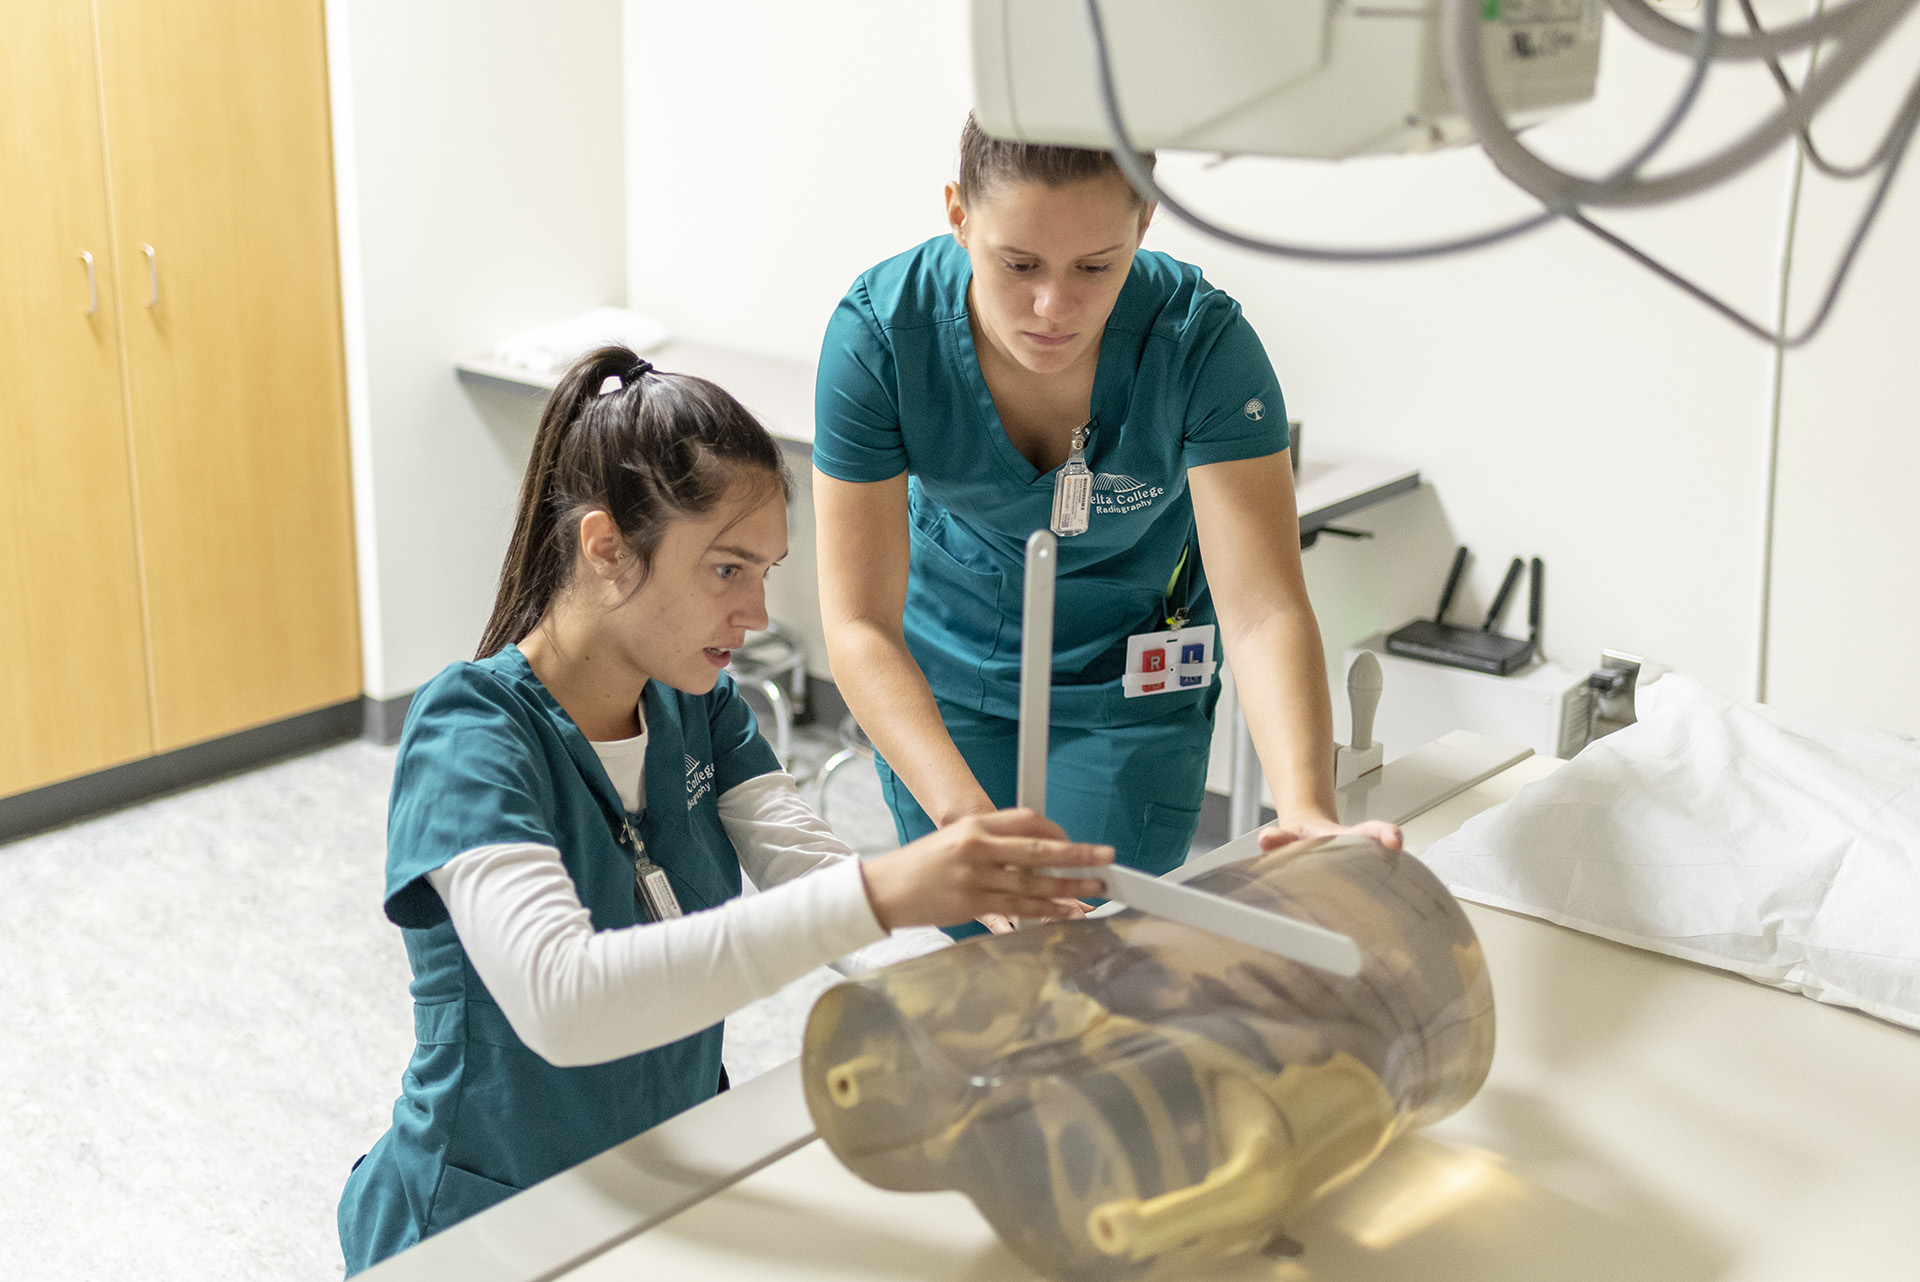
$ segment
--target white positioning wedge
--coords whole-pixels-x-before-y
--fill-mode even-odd
[[[1053,869],[1061,877],[1099,877],[1109,898],[1124,905],[1253,946],[1297,962],[1351,978],[1359,972],[1364,958],[1350,936],[1115,865],[1097,869]],[[1054,534],[1043,528],[1027,541],[1024,584],[1017,768],[1017,804],[1044,814],[1046,802],[1046,761],[1050,731],[1050,690],[1057,545]]]

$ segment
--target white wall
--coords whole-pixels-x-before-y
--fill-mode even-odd
[[[1323,542],[1304,558],[1331,659],[1362,635],[1432,611],[1455,543],[1478,553],[1460,620],[1477,620],[1511,557],[1540,555],[1547,563],[1546,651],[1573,668],[1595,666],[1602,646],[1652,655],[1737,696],[1754,688],[1766,429],[1771,417],[1770,351],[1577,228],[1560,225],[1476,254],[1392,267],[1308,266],[1230,249],[1163,218],[1149,244],[1203,264],[1212,279],[1241,300],[1280,370],[1291,414],[1306,421],[1305,449],[1396,458],[1418,464],[1431,490],[1353,521],[1378,537],[1359,546]],[[1323,243],[1398,242],[1500,223],[1527,205],[1478,150],[1338,163],[1244,161],[1207,171],[1185,157],[1165,164],[1167,184],[1231,223]],[[1679,206],[1598,217],[1751,313],[1766,316],[1775,295],[1791,178],[1790,161],[1778,156],[1728,186]],[[1530,143],[1571,167],[1598,173],[1628,152],[1676,91],[1683,65],[1610,24],[1595,102],[1528,135]],[[1770,107],[1771,86],[1751,75],[1720,78],[1677,145],[1682,155]]]
[[[829,314],[860,271],[944,229],[942,186],[952,176],[958,133],[971,102],[965,5],[951,0],[833,0],[829,3],[753,0],[718,5],[626,0],[630,305],[660,317],[681,337],[813,361]]]
[[[822,4],[751,0],[720,6],[626,0],[628,197],[628,291],[632,306],[661,318],[678,337],[814,362],[828,315],[860,271],[944,229],[942,186],[952,175],[959,128],[971,104],[964,4],[861,0]],[[769,582],[769,612],[798,633],[815,676],[830,676],[818,617],[809,469],[804,458],[790,453],[797,489],[790,516],[792,554]]]
[[[1833,322],[1810,346],[1787,357],[1784,370],[1767,698],[1868,725],[1882,725],[1920,736],[1920,666],[1913,662],[1920,629],[1920,303],[1920,157],[1910,154],[1852,274]],[[1910,15],[1897,38],[1821,126],[1819,138],[1833,162],[1850,164],[1866,152],[1920,63],[1920,14]],[[1791,300],[1796,316],[1812,309],[1866,194],[1858,183],[1840,187],[1809,172],[1796,242]]]
[[[367,693],[381,699],[410,692],[450,661],[471,656],[488,613],[539,402],[465,387],[454,377],[453,361],[484,352],[503,335],[598,304],[624,302],[627,236],[624,185],[622,18],[619,0],[575,0],[536,6],[500,0],[327,0],[354,452]]]
[[[1461,614],[1483,609],[1509,557],[1539,555],[1548,563],[1547,650],[1572,667],[1593,665],[1602,646],[1649,654],[1742,698],[1768,685],[1774,696],[1920,730],[1920,676],[1835,675],[1830,651],[1870,627],[1882,636],[1914,635],[1916,527],[1901,478],[1913,474],[1911,410],[1920,328],[1910,173],[1827,337],[1787,365],[1771,661],[1762,673],[1768,463],[1775,406],[1771,351],[1581,231],[1564,226],[1464,258],[1380,268],[1306,266],[1232,250],[1161,217],[1148,244],[1196,262],[1242,302],[1271,352],[1310,451],[1379,455],[1419,465],[1429,486],[1355,520],[1379,536],[1361,545],[1324,540],[1305,559],[1329,650],[1431,609],[1456,539],[1480,554]],[[938,199],[969,99],[965,4],[850,0],[794,6],[763,0],[720,7],[628,0],[630,296],[688,336],[811,359],[827,314],[854,273],[940,229]],[[1227,222],[1300,240],[1392,242],[1484,225],[1528,207],[1477,151],[1336,163],[1245,160],[1210,169],[1178,156],[1162,162],[1166,182]],[[1781,289],[1795,166],[1783,152],[1718,191],[1676,206],[1600,218],[1754,316],[1771,317]],[[1598,101],[1528,136],[1556,159],[1597,172],[1625,156],[1669,102],[1685,67],[1608,21]],[[1721,72],[1673,153],[1695,156],[1778,101],[1759,69]],[[1835,216],[1810,192],[1802,238],[1831,240]],[[1835,119],[1833,149],[1857,155],[1861,132]],[[1777,22],[1803,10],[1783,0],[1760,9]]]

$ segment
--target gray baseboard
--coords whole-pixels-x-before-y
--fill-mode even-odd
[[[360,734],[367,716],[362,707],[370,701],[358,698],[308,713],[0,799],[0,842],[68,824],[326,745],[349,740]]]
[[[285,720],[0,799],[0,843],[108,812],[317,748],[357,737],[385,745],[397,744],[413,694],[384,699],[359,698]],[[816,677],[809,679],[806,710],[800,722],[836,727],[849,709],[833,681]],[[1229,839],[1229,801],[1224,795],[1205,794],[1195,847],[1212,849]],[[1271,822],[1275,812],[1262,808],[1261,823]]]
[[[363,715],[360,737],[374,743],[391,746],[398,743],[414,691],[402,695],[386,699],[362,698],[361,705]]]

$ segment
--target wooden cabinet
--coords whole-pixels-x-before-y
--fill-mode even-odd
[[[12,5],[0,51],[0,624],[7,628],[7,657],[0,665],[0,795],[146,755],[153,751],[131,478],[123,404],[119,327],[91,18],[85,2]]]
[[[0,684],[0,796],[356,698],[360,682],[322,5],[232,0],[39,0],[12,8],[0,68],[0,530],[0,612],[16,639]]]

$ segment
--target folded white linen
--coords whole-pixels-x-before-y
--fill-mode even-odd
[[[1897,734],[1844,727],[1762,705],[1734,702],[1683,676],[1667,675],[1637,693],[1640,722],[1590,745],[1568,764],[1434,845],[1424,858],[1460,897],[1540,917],[1614,940],[1739,973],[1760,981],[1920,1029],[1920,742]]]
[[[596,307],[563,321],[523,331],[497,343],[493,352],[494,359],[540,374],[565,369],[582,356],[599,347],[618,342],[640,354],[662,345],[669,335],[662,323],[644,314],[624,308]]]

